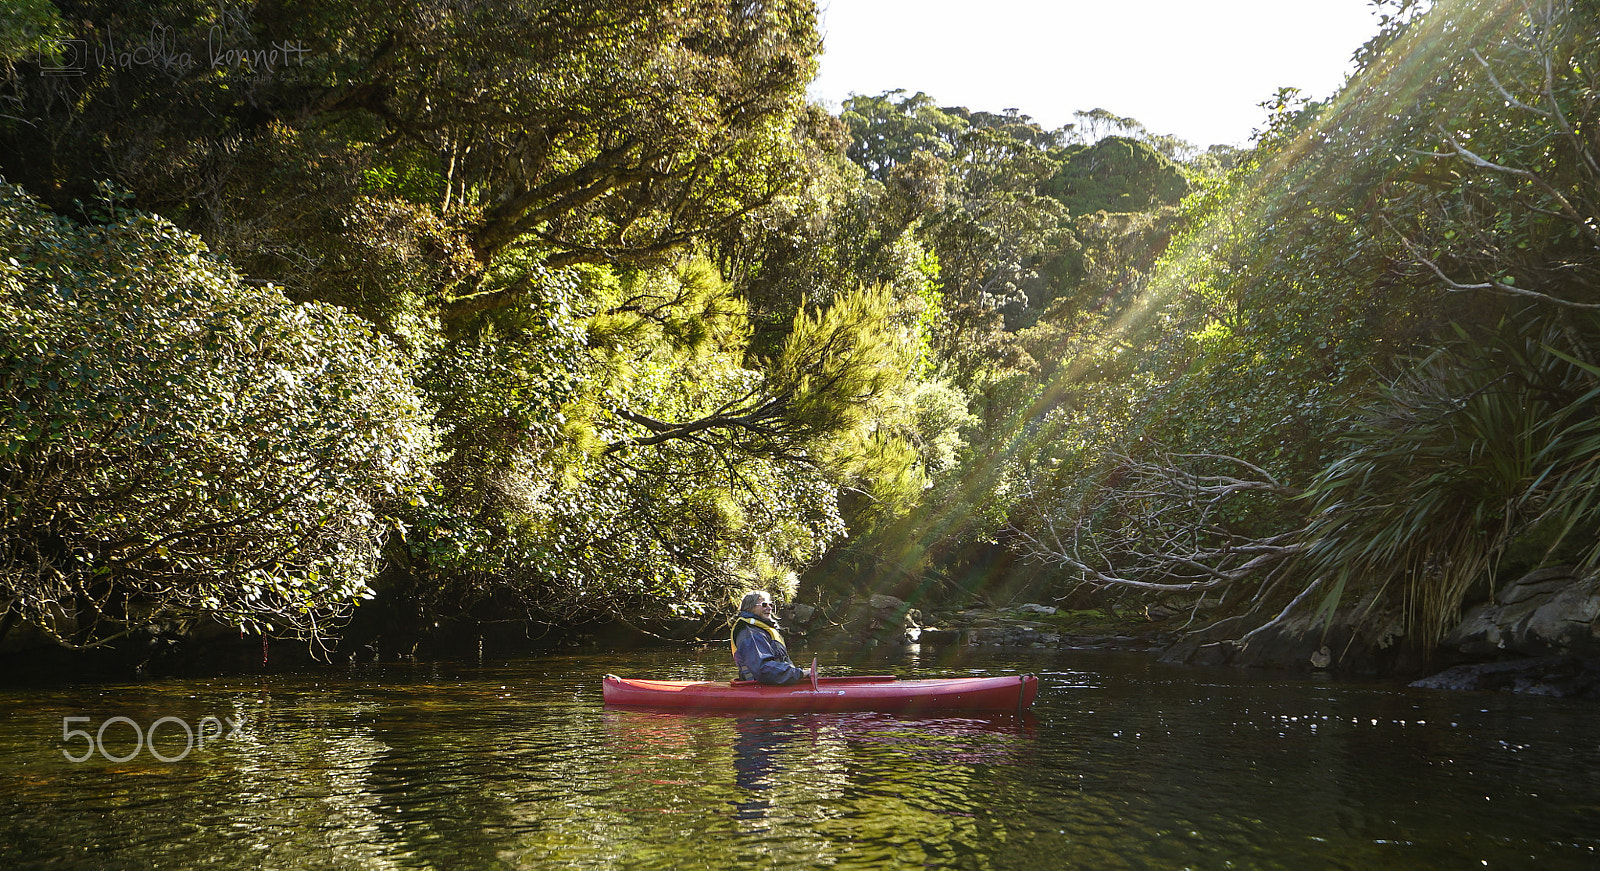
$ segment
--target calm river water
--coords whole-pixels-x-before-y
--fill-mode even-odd
[[[713,648],[552,657],[486,665],[378,665],[336,674],[290,674],[49,688],[0,688],[0,868],[525,869],[586,868],[1347,869],[1600,868],[1600,705],[1537,698],[1428,692],[1375,682],[1159,665],[1140,655],[1087,652],[897,651],[831,669],[928,677],[1034,671],[1045,681],[1032,715],[899,719],[878,715],[697,716],[605,709],[598,684],[602,674],[726,679],[727,650]],[[155,727],[155,757],[135,736]]]

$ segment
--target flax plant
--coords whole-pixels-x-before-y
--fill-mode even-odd
[[[1492,588],[1498,568],[1512,546],[1546,542],[1537,562],[1570,555],[1561,548],[1580,531],[1593,531],[1600,508],[1593,496],[1600,450],[1600,418],[1596,414],[1596,370],[1556,347],[1573,345],[1572,336],[1555,328],[1514,327],[1505,323],[1484,341],[1458,330],[1458,340],[1423,360],[1412,372],[1390,385],[1347,438],[1347,451],[1321,473],[1305,495],[1313,505],[1306,556],[1315,583],[1326,584],[1319,612],[1328,619],[1351,594],[1360,594],[1369,607],[1398,602],[1423,644],[1436,643],[1449,629],[1469,591],[1480,585]],[[1585,558],[1592,562],[1597,552],[1591,546]]]
[[[1594,534],[1600,527],[1600,367],[1552,349],[1551,354],[1566,362],[1588,379],[1590,389],[1563,409],[1545,425],[1552,434],[1536,461],[1551,470],[1546,501],[1550,522],[1560,526],[1546,554],[1559,553],[1568,542],[1583,542],[1574,548],[1580,567],[1591,568],[1600,564],[1600,535]]]

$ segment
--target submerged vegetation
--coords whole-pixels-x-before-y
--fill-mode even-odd
[[[20,624],[76,647],[109,643],[136,629],[182,634],[205,622],[330,641],[354,603],[378,597],[389,637],[412,644],[449,617],[577,622],[626,611],[694,616],[749,584],[941,598],[1055,596],[1086,612],[1123,599],[1219,602],[1234,638],[1291,615],[1400,613],[1419,645],[1438,639],[1462,605],[1518,570],[1600,561],[1600,360],[1600,52],[1594,2],[1392,1],[1345,88],[1323,103],[1281,91],[1250,149],[1197,148],[1099,108],[1058,130],[901,91],[850,98],[835,117],[803,100],[819,47],[811,2],[346,4],[321,10],[261,3],[226,13],[188,2],[71,3],[31,3],[6,22],[1,140],[0,314],[2,635]],[[87,68],[60,77],[56,40],[148,31],[154,20],[174,45],[202,44],[215,26],[243,50],[301,39],[292,63]]]

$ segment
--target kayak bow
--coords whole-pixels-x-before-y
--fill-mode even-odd
[[[939,710],[1022,710],[1033,704],[1039,689],[1038,677],[1030,674],[998,677],[900,680],[891,675],[822,677],[788,686],[770,686],[751,681],[671,681],[623,678],[608,674],[603,681],[603,698],[606,705],[682,709],[784,712],[877,711],[899,713]]]

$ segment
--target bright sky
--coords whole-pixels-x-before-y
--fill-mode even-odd
[[[1296,87],[1317,100],[1332,96],[1350,69],[1350,56],[1379,29],[1369,0],[919,0],[819,0],[826,49],[809,95],[834,109],[851,94],[874,95],[895,89],[926,92],[940,104],[994,112],[1014,107],[1049,129],[1073,122],[1073,111],[1101,108],[1140,120],[1153,134],[1174,134],[1203,147],[1212,144],[1244,145],[1267,116],[1259,106],[1281,86]]]

